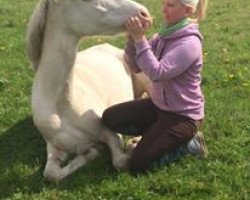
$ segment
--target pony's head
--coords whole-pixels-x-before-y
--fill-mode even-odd
[[[107,35],[116,34],[124,31],[124,23],[127,18],[140,12],[146,15],[149,15],[146,8],[140,4],[130,0],[66,0],[64,3],[65,5],[63,9],[62,18],[64,18],[66,25],[77,34],[83,35]]]
[[[42,46],[44,38],[44,34],[47,24],[50,24],[50,28],[54,27],[55,30],[62,31],[72,34],[79,38],[84,36],[101,35],[110,35],[117,34],[125,30],[124,22],[127,18],[140,12],[145,15],[149,16],[147,9],[142,5],[131,0],[40,0],[35,9],[28,25],[27,42],[28,55],[35,69],[37,68],[42,52]]]

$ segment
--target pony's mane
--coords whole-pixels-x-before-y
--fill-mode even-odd
[[[35,71],[38,67],[41,56],[42,51],[42,47],[44,35],[46,23],[46,18],[47,12],[50,2],[50,0],[40,0],[40,1],[37,5],[31,17],[28,25],[27,38],[27,50],[28,56],[32,64]]]

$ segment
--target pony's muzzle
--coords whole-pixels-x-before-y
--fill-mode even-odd
[[[142,17],[148,19],[152,25],[153,22],[153,19],[147,9],[143,9],[139,12]]]

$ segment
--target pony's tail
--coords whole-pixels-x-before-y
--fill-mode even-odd
[[[204,19],[206,13],[208,2],[208,0],[199,0],[199,2],[197,6],[196,10],[192,17],[194,19],[198,22],[198,23]]]
[[[27,53],[30,60],[35,71],[38,67],[39,63],[41,57],[43,40],[45,30],[46,22],[46,17],[49,4],[49,0],[40,0],[40,1],[37,5],[29,21],[28,26],[26,42],[27,46]]]

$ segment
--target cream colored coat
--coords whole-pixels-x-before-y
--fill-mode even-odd
[[[94,158],[98,155],[98,151],[97,147],[100,142],[107,144],[111,151],[113,159],[113,165],[118,169],[125,169],[128,156],[123,150],[120,142],[118,136],[106,128],[101,122],[101,117],[104,110],[111,105],[134,99],[132,79],[130,71],[125,65],[123,59],[123,51],[113,46],[106,44],[93,47],[81,52],[77,53],[77,46],[79,41],[83,36],[115,34],[124,30],[124,20],[140,11],[148,14],[146,8],[139,4],[129,0],[41,0],[34,11],[29,23],[27,39],[28,53],[30,59],[35,69],[35,74],[32,92],[32,105],[34,122],[39,131],[47,143],[47,160],[44,175],[48,180],[59,181],[67,176]],[[70,153],[76,155],[63,167],[60,165],[67,160]],[[136,84],[139,92],[138,83]]]

